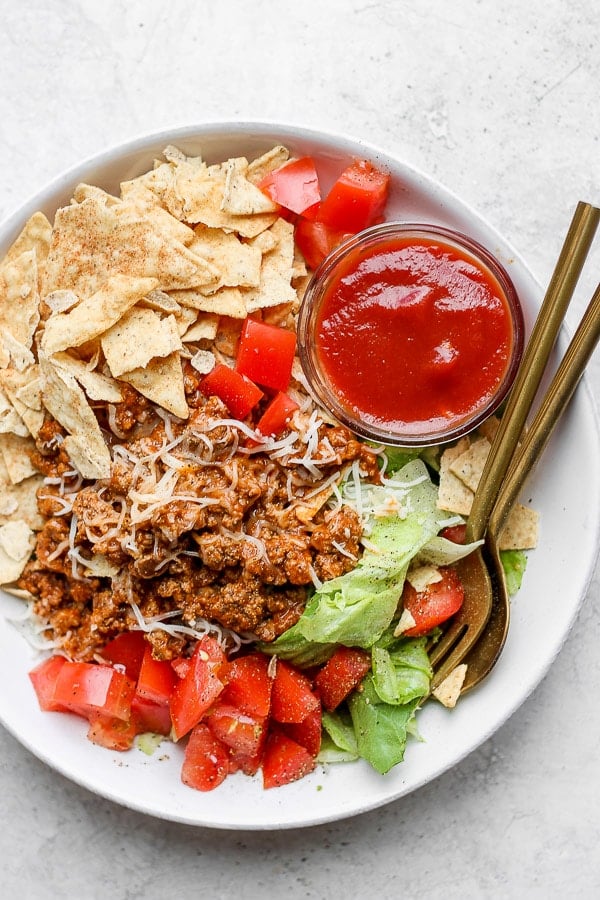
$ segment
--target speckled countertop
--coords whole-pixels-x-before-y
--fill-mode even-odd
[[[67,166],[99,150],[142,133],[195,122],[238,119],[281,120],[363,136],[439,179],[491,221],[518,249],[542,284],[548,279],[572,209],[578,198],[599,202],[600,64],[597,49],[598,13],[594,0],[505,0],[465,0],[455,4],[442,0],[305,0],[300,4],[260,0],[98,2],[94,0],[0,0],[0,214],[6,215]],[[100,799],[48,769],[0,728],[0,790],[3,825],[0,835],[0,894],[30,900],[45,898],[263,897],[323,898],[335,895],[422,898],[593,898],[600,887],[600,654],[599,573],[597,569],[578,620],[545,680],[506,725],[454,769],[408,797],[375,812],[330,825],[282,833],[215,832],[153,820]],[[578,292],[571,318],[584,306],[600,273],[600,254],[595,249]],[[599,355],[590,366],[589,384],[595,394],[600,387]]]

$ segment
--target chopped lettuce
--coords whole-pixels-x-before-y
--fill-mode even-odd
[[[527,562],[527,556],[523,550],[507,550],[499,552],[505,576],[507,589],[509,596],[514,596],[520,589]]]
[[[375,645],[372,649],[373,686],[379,698],[383,702],[394,705],[401,705],[409,703],[416,699],[420,699],[428,693],[432,671],[430,661],[425,648],[425,639],[400,639],[386,649]]]
[[[364,552],[356,567],[348,573],[324,583],[316,589],[298,622],[273,643],[261,646],[264,652],[275,654],[298,665],[315,664],[327,658],[335,644],[371,648],[386,630],[395,615],[409,563],[439,531],[446,518],[436,505],[437,490],[423,461],[416,459],[410,461],[382,485],[360,484],[350,478],[342,488],[343,501],[354,506],[364,519]]]
[[[362,685],[362,690],[354,692],[349,699],[348,703],[356,737],[359,755],[365,759],[380,773],[384,774],[403,759],[410,727],[421,698],[415,698],[411,702],[399,705],[382,702],[375,688],[373,675],[367,675]]]

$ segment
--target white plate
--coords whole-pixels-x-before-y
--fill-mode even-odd
[[[264,791],[259,778],[234,775],[212,793],[202,794],[185,787],[180,781],[181,748],[166,742],[150,758],[137,749],[124,754],[112,753],[85,740],[86,724],[75,717],[40,712],[27,676],[36,659],[28,644],[3,617],[19,613],[19,603],[4,593],[0,597],[0,680],[5,687],[0,695],[0,720],[32,753],[75,782],[122,805],[165,819],[216,828],[271,829],[303,826],[335,820],[378,807],[412,791],[449,769],[488,738],[521,704],[544,676],[570,629],[591,578],[599,541],[600,441],[593,405],[586,388],[579,390],[526,493],[542,518],[540,547],[531,555],[523,587],[513,605],[513,617],[506,648],[492,676],[450,712],[432,702],[418,716],[424,743],[411,742],[404,763],[382,777],[362,763],[331,766],[287,787]],[[519,293],[529,325],[539,302],[541,291],[518,254],[489,224],[441,185],[397,159],[361,141],[285,126],[255,122],[198,126],[150,136],[103,153],[61,176],[0,227],[0,252],[7,247],[29,215],[41,208],[50,218],[58,206],[69,201],[75,185],[82,180],[117,192],[119,183],[146,170],[167,144],[174,143],[191,156],[200,153],[209,161],[219,161],[233,155],[253,157],[280,141],[296,155],[315,155],[327,186],[353,156],[367,157],[392,172],[393,182],[387,217],[410,221],[435,222],[463,231],[486,246],[505,264]],[[573,461],[573,447],[586,463],[585,479]]]

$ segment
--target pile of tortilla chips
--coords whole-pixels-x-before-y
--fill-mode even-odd
[[[57,211],[52,225],[41,212],[31,217],[0,265],[0,584],[13,582],[20,575],[35,544],[35,533],[43,524],[37,510],[36,492],[43,478],[32,466],[29,454],[47,413],[65,429],[64,447],[78,472],[87,480],[110,477],[111,455],[93,410],[94,403],[118,404],[124,382],[167,412],[183,420],[188,417],[181,360],[188,359],[201,374],[213,368],[215,348],[231,355],[240,322],[250,313],[262,311],[280,321],[297,309],[307,274],[303,261],[295,254],[293,226],[278,215],[277,207],[256,187],[262,178],[289,158],[288,150],[278,145],[258,159],[235,158],[210,166],[199,157],[190,158],[169,146],[151,171],[122,184],[119,198],[88,184],[77,185],[71,203]]]

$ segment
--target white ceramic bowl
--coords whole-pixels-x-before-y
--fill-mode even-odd
[[[530,556],[524,584],[513,605],[513,616],[506,648],[491,677],[450,711],[432,702],[423,709],[418,720],[424,743],[410,742],[405,761],[386,776],[380,776],[363,763],[331,766],[289,786],[264,792],[260,778],[233,775],[213,793],[197,793],[180,783],[181,748],[165,742],[152,757],[136,749],[124,754],[110,752],[86,741],[86,723],[74,717],[40,712],[27,675],[37,660],[32,650],[5,617],[20,614],[19,602],[5,594],[0,594],[0,679],[5,686],[0,696],[0,720],[31,752],[73,781],[120,804],[164,819],[217,828],[240,829],[272,829],[304,826],[338,819],[379,807],[424,785],[457,763],[498,729],[542,679],[571,627],[591,577],[599,541],[600,441],[593,405],[584,383],[555,435],[541,465],[527,487],[527,497],[542,516],[541,545]],[[542,294],[520,256],[490,225],[443,186],[394,157],[362,141],[285,125],[240,122],[202,125],[152,135],[104,152],[62,175],[0,226],[0,251],[6,249],[28,216],[40,208],[51,218],[56,208],[69,201],[76,184],[83,180],[117,192],[119,182],[143,172],[170,142],[191,155],[200,153],[211,163],[237,154],[252,157],[281,141],[296,155],[313,154],[318,160],[326,189],[351,157],[366,157],[391,172],[392,183],[388,214],[396,220],[436,223],[466,233],[489,249],[508,270],[519,294],[529,328]],[[572,463],[572,446],[586,462],[585,479]]]

